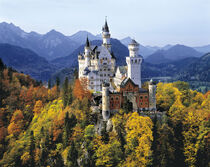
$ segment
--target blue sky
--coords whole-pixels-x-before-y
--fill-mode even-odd
[[[97,34],[101,32],[101,28],[104,23],[104,18],[107,16],[112,37],[120,39],[129,36],[134,38],[144,45],[155,45],[162,46],[168,44],[183,44],[191,46],[197,46],[210,44],[210,0],[0,0],[0,22],[5,21],[10,23],[11,22],[25,30],[26,32],[35,31],[41,33],[45,33],[53,29],[61,32],[66,35],[70,35],[80,30],[86,30],[94,34]]]

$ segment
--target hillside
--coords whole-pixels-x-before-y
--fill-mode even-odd
[[[210,82],[210,53],[208,53],[206,54],[194,62],[192,63],[183,71],[181,73],[180,79],[187,81],[189,80],[204,81]]]
[[[155,64],[167,63],[173,61],[175,61],[190,57],[198,57],[202,56],[202,53],[198,52],[194,49],[193,48],[182,45],[176,45],[166,50],[159,50],[154,53],[146,58],[145,61],[150,63]]]
[[[29,77],[23,74],[18,73],[4,66],[0,60],[0,80],[0,94],[5,96],[0,96],[0,166],[19,166],[23,167],[42,166],[71,166],[75,167],[80,166],[89,166],[93,167],[100,166],[149,166],[153,167],[160,166],[191,166],[186,164],[195,164],[199,166],[207,166],[209,162],[208,159],[209,150],[208,149],[209,121],[210,107],[209,109],[210,97],[210,92],[204,94],[190,90],[187,82],[161,83],[157,83],[157,106],[159,113],[159,117],[147,113],[133,112],[129,106],[122,106],[119,112],[115,112],[110,116],[109,121],[103,121],[102,116],[100,112],[94,112],[90,106],[93,99],[91,92],[86,91],[79,80],[74,80],[70,84],[66,78],[65,84],[47,88]],[[193,156],[189,153],[194,152]]]
[[[39,80],[43,80],[47,81],[56,70],[56,67],[50,63],[42,57],[39,56],[34,52],[28,49],[23,48],[16,46],[8,44],[0,44],[0,57],[6,65],[11,67],[17,70],[26,74],[28,74],[35,79]]]

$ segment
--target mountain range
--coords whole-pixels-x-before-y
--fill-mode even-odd
[[[38,80],[48,80],[51,75],[56,72],[59,74],[58,70],[61,70],[66,68],[70,69],[78,66],[77,59],[78,53],[83,52],[85,41],[87,37],[91,40],[91,45],[102,45],[101,35],[94,35],[86,31],[79,31],[71,36],[67,36],[55,30],[52,30],[45,34],[40,34],[32,31],[28,33],[11,23],[9,24],[5,22],[0,23],[0,43],[2,43],[0,49],[0,56],[7,65],[32,76],[33,77]],[[144,77],[163,76],[175,76],[171,73],[178,73],[183,76],[185,75],[180,71],[185,71],[189,64],[192,64],[195,60],[199,60],[201,56],[210,51],[210,45],[198,47],[190,47],[183,45],[171,45],[169,44],[163,47],[153,46],[144,46],[140,44],[139,54],[144,57],[144,61],[142,65],[142,72]],[[112,49],[116,58],[117,65],[126,65],[125,57],[129,55],[128,49],[127,47],[131,40],[130,36],[121,40],[115,39],[111,39]],[[192,65],[194,67],[202,69],[202,62],[198,66]],[[191,67],[188,68],[193,71]],[[188,70],[187,74],[190,74]]]
[[[199,57],[203,55],[203,54],[190,47],[189,47],[182,45],[173,45],[175,46],[171,46],[169,49],[165,50],[164,49],[158,50],[146,58],[145,61],[154,64],[158,64],[170,62],[179,60],[184,59],[190,57]]]

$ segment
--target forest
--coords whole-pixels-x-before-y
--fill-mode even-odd
[[[87,90],[86,81],[80,82],[74,73],[74,79],[69,81],[67,77],[62,85],[58,78],[53,86],[49,81],[47,88],[40,82],[35,81],[29,76],[18,72],[11,68],[7,67],[0,60],[0,166],[5,167],[31,167],[35,166],[42,167],[48,166],[53,167],[60,167],[64,166],[69,167],[117,167],[145,167],[149,166],[154,167],[183,167],[187,166],[192,167],[206,167],[210,166],[209,158],[210,154],[210,91],[204,94],[195,90],[191,90],[187,82],[179,81],[171,83],[158,83],[156,96],[157,98],[157,107],[159,111],[164,113],[161,118],[155,117],[142,116],[136,112],[132,112],[128,106],[122,106],[122,109],[111,116],[112,128],[109,132],[103,127],[101,134],[96,133],[95,126],[101,114],[91,112],[91,101],[92,93]]]

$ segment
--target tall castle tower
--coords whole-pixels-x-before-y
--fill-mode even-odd
[[[105,24],[102,28],[102,34],[103,42],[103,46],[105,46],[111,53],[111,46],[110,39],[111,35],[109,31],[109,27],[108,26],[106,18],[105,20]]]
[[[90,51],[91,53],[90,47],[90,43],[88,38],[87,36],[86,43],[84,51],[85,64],[85,68],[86,67],[90,66],[90,57],[91,59]]]
[[[154,110],[155,112],[156,108],[156,83],[151,79],[149,83],[149,110]]]
[[[106,121],[109,119],[110,116],[110,112],[109,101],[110,103],[109,98],[109,84],[107,83],[103,83],[102,86],[102,112],[103,120]]]
[[[139,88],[141,88],[141,69],[142,57],[138,55],[139,51],[139,44],[134,40],[133,39],[129,45],[128,44],[129,53],[129,57],[126,57],[126,61],[128,69],[127,73],[127,77],[132,79],[132,80],[135,84],[139,85]]]

